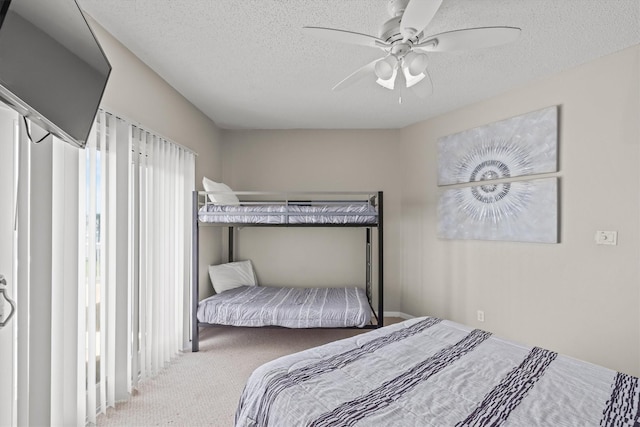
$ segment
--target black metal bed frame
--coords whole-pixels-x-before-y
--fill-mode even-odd
[[[336,224],[324,223],[275,224],[265,223],[212,223],[202,222],[202,225],[228,228],[228,262],[232,262],[234,258],[234,243],[235,229],[241,227],[333,227],[366,228],[366,292],[369,304],[376,320],[376,324],[369,324],[362,327],[320,328],[309,328],[313,329],[374,329],[384,326],[383,264],[383,191],[375,192],[336,192],[328,193],[306,192],[301,194],[313,194],[348,195],[359,194],[374,194],[377,206],[377,219],[376,223],[359,224],[355,223]],[[204,194],[206,199],[206,192],[192,191],[192,275],[191,279],[192,291],[191,307],[192,311],[192,352],[199,352],[199,327],[216,327],[221,325],[199,322],[197,318],[197,312],[199,301],[199,229],[201,222],[198,215],[200,206],[199,196]],[[378,312],[372,307],[372,257],[371,253],[372,239],[372,228],[377,228],[378,270]],[[296,193],[233,192],[238,195],[255,195],[286,194],[290,195]]]

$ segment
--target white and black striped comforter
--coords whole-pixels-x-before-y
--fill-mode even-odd
[[[445,427],[450,426],[638,426],[640,389],[636,378],[536,347],[532,348],[506,341],[481,330],[472,330],[456,323],[435,318],[418,318],[281,358],[259,367],[250,377],[241,398],[236,416],[236,426],[421,426]]]
[[[378,219],[376,208],[367,203],[355,203],[353,204],[327,205],[217,205],[211,204],[201,207],[199,211],[199,220],[206,223],[257,224],[376,224]]]
[[[225,325],[257,327],[264,326],[280,326],[292,328],[341,327],[363,327],[370,322],[371,312],[366,295],[363,289],[355,287],[349,288],[288,288],[264,286],[243,286],[209,297],[199,303],[197,317],[200,322]]]

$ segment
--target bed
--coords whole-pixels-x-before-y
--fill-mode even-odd
[[[383,326],[383,197],[382,191],[344,192],[234,192],[227,185],[203,178],[203,186],[206,191],[193,191],[192,237],[192,351],[199,351],[199,328],[223,325],[247,327],[276,326],[302,328],[377,328]],[[236,285],[250,285],[242,289],[217,293],[204,301],[199,301],[199,229],[204,226],[223,227],[228,231],[228,264],[234,263],[235,242],[240,230],[246,227],[355,227],[363,229],[365,282],[352,287],[332,288],[323,284],[309,289],[256,286],[247,282]],[[374,305],[373,264],[377,264],[377,288],[375,294],[378,303]],[[374,244],[377,251],[377,261],[372,255]]]
[[[489,333],[437,318],[424,317],[414,319],[274,360],[256,369],[247,382],[236,412],[236,427],[297,426],[438,426],[639,426],[640,390],[637,378],[536,347],[529,347],[504,340]]]
[[[200,302],[198,309],[198,319],[200,323],[249,327],[278,326],[292,328],[318,328],[363,327],[371,322],[371,309],[367,301],[367,297],[363,289],[355,287],[335,288],[289,288],[265,286],[241,286],[215,295]]]

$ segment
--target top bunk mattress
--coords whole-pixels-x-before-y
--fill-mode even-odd
[[[365,291],[360,288],[292,288],[261,286],[243,286],[211,296],[199,303],[197,314],[199,322],[212,324],[255,327],[268,326],[279,326],[291,328],[323,328],[346,327],[363,327],[370,323],[371,311]]]
[[[287,204],[235,205],[219,205],[209,204],[202,206],[199,210],[198,217],[201,222],[223,224],[327,224],[376,224],[378,220],[377,209],[369,203],[361,202],[361,203],[312,205],[298,204]]]

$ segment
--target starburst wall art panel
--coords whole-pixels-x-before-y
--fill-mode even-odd
[[[438,140],[438,185],[444,185],[514,177],[527,175],[553,172],[557,171],[557,106],[548,108],[443,137]]]
[[[554,243],[558,242],[557,193],[557,177],[520,181],[515,181],[514,177],[557,172],[557,106],[547,108],[438,139],[438,185],[471,184],[441,191],[438,207],[438,237],[449,239],[470,239]]]
[[[438,237],[448,239],[502,240],[507,241],[557,243],[558,230],[557,207],[557,178],[545,178],[528,181],[498,182],[488,182],[481,185],[446,189],[441,192],[438,208]]]

